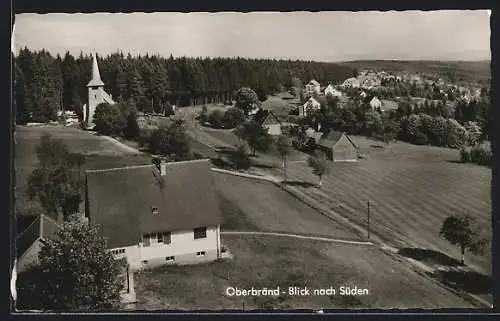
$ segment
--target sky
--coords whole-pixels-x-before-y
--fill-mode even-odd
[[[34,50],[45,49],[52,53],[64,55],[67,50],[73,54],[96,52],[101,56],[120,51],[134,55],[147,53],[165,56],[225,57],[272,58],[296,59],[322,61],[337,61],[382,59],[405,60],[481,60],[490,59],[490,31],[488,10],[445,10],[439,11],[339,12],[263,12],[241,13],[232,12],[214,13],[142,13],[42,14],[20,14],[15,16],[12,46],[16,52],[25,46]]]

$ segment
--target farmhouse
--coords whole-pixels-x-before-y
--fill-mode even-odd
[[[320,83],[315,80],[311,80],[305,87],[305,94],[310,96],[311,95],[320,93]]]
[[[357,79],[353,77],[351,78],[349,78],[344,81],[341,86],[344,88],[359,88],[360,86],[360,81]]]
[[[311,97],[301,106],[299,106],[299,115],[305,117],[311,112],[320,109],[321,105],[317,100],[312,97]]]
[[[330,84],[325,88],[324,92],[325,96],[329,96],[329,95],[334,97],[338,97],[342,96],[342,92],[341,92],[335,88],[335,87]]]
[[[382,111],[384,112],[385,111],[397,110],[399,107],[398,103],[396,101],[390,100],[382,100],[381,103],[382,103],[381,110]]]
[[[88,104],[83,105],[83,121],[87,124],[87,128],[93,128],[95,124],[93,122],[94,115],[96,107],[102,103],[115,104],[112,98],[109,94],[105,92],[104,87],[104,83],[101,79],[97,59],[95,52],[93,55],[93,59],[92,78],[87,85],[88,91]]]
[[[382,103],[377,97],[373,97],[370,101],[369,103],[372,109],[382,108],[380,107],[382,107]]]
[[[38,260],[38,254],[44,241],[54,236],[59,228],[58,223],[47,216],[43,214],[36,217],[34,221],[22,232],[18,235],[16,240],[17,258],[17,272],[19,273],[25,270],[29,266],[36,263]]]
[[[354,143],[345,133],[336,131],[330,131],[329,133],[321,135],[318,140],[316,135],[316,144],[317,148],[325,153],[328,159],[334,162],[358,162],[358,152],[357,147]]]
[[[216,196],[209,160],[190,161],[169,163],[161,162],[158,166],[152,165],[135,166],[111,169],[86,171],[86,185],[85,214],[91,222],[97,223],[108,243],[108,247],[117,259],[126,258],[131,270],[159,265],[176,263],[180,264],[195,263],[221,258],[220,225],[222,221],[222,215]]]
[[[281,135],[282,133],[282,122],[270,111],[261,109],[258,113],[254,115],[254,121],[261,125],[269,131],[267,132],[271,135]]]

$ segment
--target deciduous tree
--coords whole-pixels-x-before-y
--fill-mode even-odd
[[[284,173],[284,181],[286,184],[287,178],[287,171],[286,173],[287,165],[287,157],[291,152],[291,143],[288,137],[284,136],[285,135],[281,135],[277,137],[275,145],[277,150],[279,153],[281,157],[282,161],[282,165]]]
[[[190,148],[189,139],[181,121],[177,121],[167,127],[163,127],[156,130],[152,133],[149,139],[148,145],[150,152],[171,158],[170,161],[177,161],[186,160],[189,156]]]
[[[124,262],[116,261],[107,250],[106,242],[96,226],[77,219],[72,219],[64,224],[54,237],[45,240],[41,247],[38,258],[39,263],[20,275],[18,281],[19,304],[20,308],[50,310],[70,312],[84,312],[113,310],[118,307],[120,300],[120,292],[125,284],[119,275]]]
[[[272,138],[264,127],[257,123],[253,121],[247,121],[236,128],[235,133],[239,138],[247,142],[252,150],[252,155],[255,156],[257,150],[264,152],[268,151],[272,144]]]
[[[99,133],[105,135],[121,136],[125,127],[125,121],[124,114],[120,108],[119,104],[112,105],[105,103],[97,105],[94,115],[95,130]]]
[[[313,155],[309,157],[307,161],[308,165],[312,168],[312,171],[314,175],[318,176],[319,180],[319,187],[322,187],[322,177],[326,174],[329,169],[328,159],[326,157],[323,152],[318,152]]]
[[[39,202],[46,214],[61,222],[71,214],[76,212],[82,199],[81,198],[80,190],[82,186],[81,173],[81,168],[84,160],[82,155],[73,153],[69,151],[66,145],[60,141],[53,138],[47,134],[41,137],[40,142],[36,148],[38,163],[36,167],[28,178],[28,194],[31,199]]]
[[[463,214],[459,215],[452,215],[446,218],[443,223],[439,235],[452,244],[460,247],[461,253],[461,263],[465,264],[465,252],[468,251],[478,255],[483,253],[487,243],[486,239],[481,236],[481,229],[477,224],[474,217],[473,217],[468,214]]]
[[[245,87],[241,87],[236,93],[235,102],[236,100],[235,106],[238,108],[242,109],[246,115],[252,110],[253,106],[259,102],[259,100],[257,94],[251,88]]]

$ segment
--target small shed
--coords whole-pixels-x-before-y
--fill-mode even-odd
[[[334,162],[358,162],[358,149],[354,142],[343,132],[334,131],[330,131],[329,133],[323,134],[320,138],[316,140],[317,149],[318,149],[326,153],[327,158]]]

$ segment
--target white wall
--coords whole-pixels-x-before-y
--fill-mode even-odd
[[[38,255],[40,251],[41,247],[40,239],[37,239],[25,252],[22,256],[18,259],[16,268],[18,273],[22,272],[26,269],[31,265],[34,265],[38,263]]]
[[[206,257],[210,258],[214,257],[214,253],[220,253],[220,227],[207,227],[206,238],[198,239],[194,239],[194,235],[193,230],[171,232],[171,240],[170,244],[152,244],[144,248],[142,242],[137,245],[125,247],[120,247],[125,249],[125,254],[119,254],[114,257],[119,258],[126,256],[129,263],[132,269],[137,269],[143,266],[142,261],[154,261],[167,263],[165,258],[171,256],[176,257],[174,263],[191,263],[196,256],[196,252],[206,251]],[[200,257],[200,262],[204,259]]]

